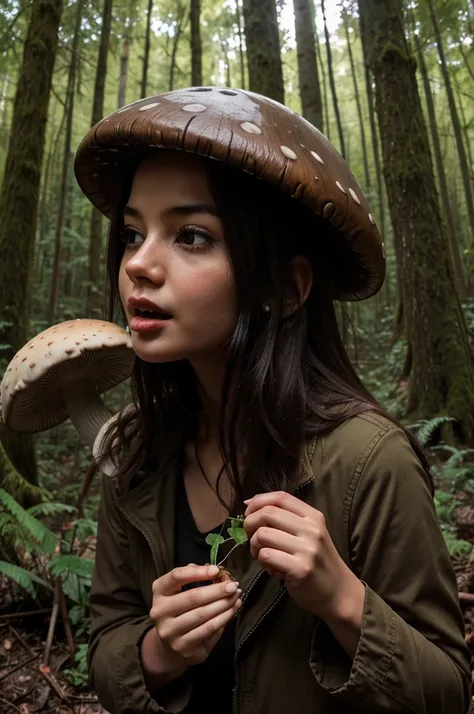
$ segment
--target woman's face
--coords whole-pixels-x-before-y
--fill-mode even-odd
[[[119,292],[130,328],[134,351],[144,361],[156,363],[187,359],[191,362],[219,358],[226,352],[222,349],[233,333],[237,317],[237,300],[223,226],[210,191],[204,161],[191,154],[163,150],[144,160],[136,171],[129,200],[123,212],[126,243],[119,274]]]

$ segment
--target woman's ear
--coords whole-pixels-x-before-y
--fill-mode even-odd
[[[313,269],[308,259],[304,256],[294,256],[290,263],[290,268],[293,281],[296,288],[296,295],[287,298],[285,302],[284,317],[288,317],[298,310],[305,302],[309,295],[313,281]]]

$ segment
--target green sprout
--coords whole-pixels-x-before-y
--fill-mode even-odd
[[[206,543],[211,546],[210,557],[210,564],[220,566],[231,553],[234,549],[248,540],[247,535],[243,527],[244,517],[238,517],[225,519],[231,521],[231,526],[226,530],[230,538],[224,538],[222,534],[212,533],[208,534],[206,538]],[[217,558],[219,547],[223,544],[230,541],[234,541],[235,544],[226,556],[218,563]]]

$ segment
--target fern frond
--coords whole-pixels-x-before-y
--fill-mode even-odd
[[[31,597],[35,597],[36,593],[34,585],[35,582],[50,590],[51,588],[50,584],[35,574],[12,563],[5,561],[0,561],[0,573],[2,573],[15,582],[28,592]]]
[[[57,576],[71,573],[80,577],[88,579],[91,579],[94,563],[93,561],[73,554],[67,555],[60,555],[53,558],[48,564],[48,568],[53,575]]]
[[[444,416],[440,416],[429,419],[424,419],[408,426],[409,429],[415,432],[418,439],[422,445],[426,445],[429,442],[430,438],[435,431],[445,424],[456,421],[453,417]]]
[[[76,513],[76,507],[67,504],[54,502],[46,502],[37,504],[27,509],[26,509],[29,514],[35,517],[41,516],[46,517],[55,516],[64,513]]]
[[[0,488],[0,506],[11,513],[21,526],[26,529],[31,536],[37,541],[43,551],[48,554],[52,554],[56,547],[58,542],[56,535],[42,523],[37,519],[26,511],[10,494],[2,488]]]

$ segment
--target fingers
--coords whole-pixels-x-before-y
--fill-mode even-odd
[[[301,535],[306,523],[301,517],[278,506],[271,504],[265,506],[245,517],[244,524],[244,528],[250,540],[254,533],[263,526],[269,527],[283,531],[294,536]]]
[[[238,588],[238,584],[234,581],[229,582],[212,584],[205,587],[196,587],[167,597],[159,596],[159,587],[155,588],[155,582],[158,586],[159,580],[154,582],[154,599],[153,606],[150,612],[150,617],[155,620],[161,617],[176,617],[185,613],[202,607],[220,600],[228,601],[230,597],[234,596]]]
[[[213,565],[201,566],[190,564],[185,566],[176,568],[161,577],[153,583],[153,593],[156,595],[172,595],[181,592],[183,586],[192,583],[209,581],[216,577],[218,571],[218,567]]]
[[[174,638],[183,636],[201,627],[213,622],[218,624],[211,625],[209,632],[205,629],[202,633],[207,632],[204,636],[208,637],[212,636],[219,627],[219,617],[229,612],[230,610],[237,611],[241,605],[240,596],[242,591],[237,591],[233,597],[226,597],[210,603],[202,607],[195,608],[178,616],[169,615],[162,618],[157,626],[158,635],[161,639],[169,641]]]
[[[219,638],[218,634],[232,619],[242,604],[239,597],[232,606],[206,622],[177,638],[173,645],[173,650],[185,657],[189,653],[195,653],[196,649],[201,646],[205,646],[208,653],[212,647],[207,648],[217,635],[217,638],[212,646],[214,646]]]
[[[301,517],[311,517],[314,513],[315,509],[293,495],[283,491],[276,491],[274,492],[262,493],[257,495],[245,502],[247,506],[245,517],[267,505],[274,506],[294,514]]]
[[[258,528],[250,540],[250,550],[252,557],[257,558],[260,550],[265,547],[271,548],[291,554],[296,553],[301,546],[300,538],[283,531],[266,526],[263,526]]]

